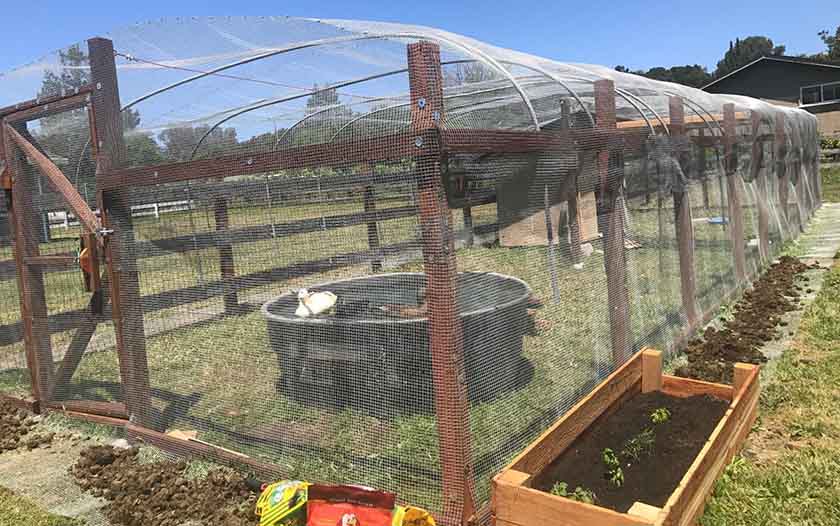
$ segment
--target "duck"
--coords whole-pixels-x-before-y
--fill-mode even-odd
[[[329,311],[334,307],[338,299],[334,293],[327,291],[310,292],[304,288],[299,290],[297,294],[299,303],[295,313],[296,316],[306,318],[304,317],[316,316]]]

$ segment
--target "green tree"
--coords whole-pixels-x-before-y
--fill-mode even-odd
[[[826,47],[826,52],[823,54],[828,61],[835,62],[840,62],[840,24],[838,26],[833,34],[826,30],[820,31],[818,34]]]
[[[630,73],[639,75],[656,80],[671,82],[693,87],[700,87],[711,81],[712,77],[708,72],[705,67],[695,64],[694,65],[674,66],[669,68],[659,67],[655,67],[645,71],[632,71],[621,65],[615,67],[615,70],[624,73]]]
[[[219,127],[210,132],[210,127],[206,125],[191,127],[178,127],[165,130],[158,135],[158,139],[163,145],[163,152],[166,159],[170,161],[185,161],[193,158],[193,152],[201,139],[206,135],[196,153],[194,158],[219,156],[229,152],[238,145],[236,129]]]
[[[776,56],[783,55],[785,51],[785,45],[775,45],[771,39],[765,36],[750,36],[742,40],[740,38],[736,39],[734,43],[730,40],[729,49],[721,60],[717,64],[717,68],[714,73],[715,77],[719,78],[737,69],[746,65],[763,56]]]

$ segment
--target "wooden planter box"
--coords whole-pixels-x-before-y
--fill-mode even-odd
[[[662,357],[659,351],[642,350],[611,375],[544,433],[493,479],[492,512],[496,526],[594,526],[693,525],[700,515],[719,475],[743,443],[756,418],[759,398],[758,365],[735,364],[734,387],[671,376],[662,374]],[[637,501],[626,514],[556,496],[530,487],[531,480],[548,466],[600,417],[610,414],[636,394],[656,390],[678,397],[706,394],[731,402],[729,408],[662,509]]]

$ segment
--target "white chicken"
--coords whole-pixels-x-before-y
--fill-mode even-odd
[[[334,293],[327,291],[322,291],[310,293],[306,288],[298,290],[298,296],[299,304],[294,314],[299,317],[305,317],[316,316],[328,311],[334,307],[337,301],[337,297]]]

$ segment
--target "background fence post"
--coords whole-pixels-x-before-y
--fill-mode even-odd
[[[734,263],[737,283],[746,285],[746,269],[743,215],[740,193],[741,179],[737,169],[738,158],[735,149],[737,131],[735,109],[734,104],[729,103],[723,106],[724,150],[724,167],[727,184],[728,207],[730,219],[729,228],[733,249]]]
[[[769,222],[768,199],[767,182],[763,168],[764,158],[764,147],[759,137],[761,121],[761,115],[755,110],[751,110],[752,130],[751,180],[756,184],[757,192],[757,201],[756,205],[758,216],[759,253],[762,264],[768,263],[769,257]]]
[[[428,325],[441,462],[445,520],[465,525],[475,509],[466,381],[464,366],[463,331],[457,305],[457,275],[451,212],[447,206],[441,180],[441,147],[438,125],[443,118],[443,86],[439,45],[422,41],[408,45],[408,62],[411,103],[412,130],[417,134],[416,142],[417,150],[416,160],[424,265],[427,282]]]
[[[380,248],[380,244],[377,218],[375,217],[376,213],[375,190],[373,182],[375,177],[375,169],[373,163],[365,163],[364,168],[365,174],[372,183],[364,186],[363,201],[364,212],[368,215],[368,219],[366,223],[368,243],[370,249],[373,254],[379,253]],[[382,271],[383,262],[382,258],[375,254],[370,263],[372,273]]]
[[[672,188],[675,218],[675,230],[678,248],[682,302],[690,330],[696,327],[699,320],[696,305],[696,287],[694,263],[694,241],[690,197],[687,188],[680,182]],[[673,154],[684,171],[687,166],[686,157],[688,145],[686,134],[683,101],[681,97],[671,96],[669,100],[670,131],[673,148]]]
[[[574,169],[560,175],[567,179],[565,186],[565,197],[567,201],[567,233],[558,228],[559,245],[566,248],[573,263],[578,263],[582,257],[581,250],[581,244],[580,225],[578,219],[578,176],[584,163],[584,156],[578,152],[577,165]],[[561,104],[561,114],[560,129],[569,131],[571,124],[571,106],[568,99],[562,99]]]
[[[111,289],[112,310],[125,406],[132,421],[139,425],[150,426],[150,391],[144,327],[131,208],[123,190],[98,192],[105,227],[114,231],[106,240],[105,251]],[[102,38],[88,39],[91,80],[95,88],[92,94],[92,113],[95,125],[97,184],[100,176],[123,165],[125,158],[125,147],[123,139],[123,123],[120,107],[114,51],[112,41]]]
[[[611,145],[598,152],[597,161],[597,171],[600,188],[598,203],[598,215],[604,231],[604,261],[607,278],[607,287],[613,357],[615,366],[622,364],[630,357],[631,351],[629,300],[625,248],[624,204],[621,195],[623,179],[623,159],[616,153]],[[616,95],[613,80],[599,80],[594,82],[596,129],[607,132],[608,137],[613,138],[616,128]]]
[[[37,401],[47,402],[52,387],[54,374],[51,341],[48,323],[48,313],[43,271],[40,265],[27,265],[26,258],[40,255],[39,245],[41,222],[40,214],[32,202],[33,190],[31,178],[38,176],[24,171],[25,162],[22,153],[14,147],[3,126],[0,132],[0,145],[3,149],[1,154],[5,157],[7,174],[12,180],[11,199],[6,200],[9,204],[8,213],[14,241],[14,254],[17,271],[19,298],[26,360],[30,376],[32,394]],[[24,129],[26,124],[16,124],[18,128]]]
[[[220,266],[221,277],[225,283],[223,287],[223,299],[225,315],[235,315],[241,312],[237,292],[228,282],[236,277],[233,247],[229,241],[223,240],[217,244]],[[223,238],[229,229],[229,215],[227,199],[223,197],[214,199],[214,218],[215,228],[218,235]]]

